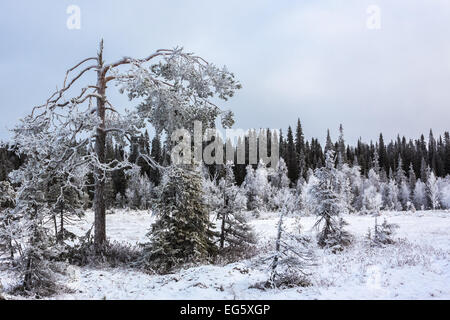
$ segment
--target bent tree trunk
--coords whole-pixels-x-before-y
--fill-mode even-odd
[[[104,170],[97,165],[94,173],[95,179],[95,193],[94,198],[95,224],[94,245],[97,253],[101,252],[106,242],[105,193],[105,177]],[[105,98],[106,82],[104,78],[103,61],[102,55],[103,49],[103,40],[100,45],[100,50],[98,56],[98,68],[97,72],[98,76],[97,83],[97,91],[101,98],[97,98],[97,114],[102,121],[97,129],[95,143],[95,151],[100,165],[105,163],[106,136],[105,127]]]

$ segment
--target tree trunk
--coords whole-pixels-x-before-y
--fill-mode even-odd
[[[55,238],[57,242],[58,240],[58,233],[57,224],[56,215],[57,214],[53,213],[53,218],[55,233]]]
[[[104,171],[97,166],[94,173],[95,179],[95,196],[94,200],[95,222],[94,246],[97,252],[101,252],[106,241],[106,220],[105,216],[106,212],[105,203],[105,188]],[[105,102],[104,98],[106,86],[103,71],[103,61],[102,57],[103,49],[103,40],[100,45],[100,49],[98,55],[99,66],[98,67],[97,92],[103,98],[97,98],[97,114],[101,120],[101,122],[98,128],[95,143],[95,150],[98,160],[101,164],[105,163],[106,136],[105,129]]]
[[[64,207],[62,207],[60,213],[60,233],[59,238],[60,236],[60,242],[63,243],[64,241]]]
[[[222,218],[221,232],[220,237],[220,249],[222,249],[224,248],[225,234],[226,219],[226,215],[227,214],[223,213]]]

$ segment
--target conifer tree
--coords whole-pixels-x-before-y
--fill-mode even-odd
[[[152,139],[151,146],[151,156],[158,164],[162,164],[162,157],[161,142],[160,137],[158,134]],[[150,181],[155,185],[159,185],[161,177],[160,171],[156,168],[150,168],[149,174]]]
[[[169,271],[183,263],[190,262],[194,263],[205,261],[216,254],[217,248],[214,243],[214,235],[207,208],[204,202],[202,186],[202,178],[199,170],[188,165],[184,167],[173,165],[166,168],[158,191],[158,195],[153,208],[157,218],[148,235],[150,242],[144,246],[144,261],[148,267],[163,272]]]
[[[290,126],[288,127],[287,138],[287,147],[286,154],[287,158],[288,176],[291,182],[291,183],[295,183],[297,181],[298,177],[298,169],[299,171],[297,155],[295,148],[295,145],[292,130]]]
[[[416,209],[424,210],[429,207],[428,206],[428,201],[427,197],[426,184],[421,181],[421,179],[417,179],[414,190],[414,196],[413,194],[414,204]]]
[[[411,192],[411,196],[413,194],[414,190],[417,180],[417,178],[414,170],[413,165],[414,164],[410,163],[408,177],[409,183],[409,187]]]
[[[326,155],[326,162],[325,167],[316,169],[315,175],[318,179],[311,193],[315,199],[313,207],[313,213],[319,217],[314,226],[318,228],[323,224],[322,228],[318,235],[318,244],[322,247],[331,247],[333,251],[340,250],[351,242],[351,237],[349,233],[343,229],[346,224],[340,214],[345,211],[345,205],[340,197],[336,186],[337,180],[336,170],[334,167],[334,151],[329,150]]]
[[[428,167],[428,177],[426,185],[427,187],[427,193],[430,205],[432,210],[436,210],[440,207],[439,194],[439,190],[436,177],[433,171]]]
[[[327,129],[327,134],[325,147],[324,152],[326,154],[329,152],[327,151],[334,150],[334,148],[331,138],[330,134],[330,130],[328,129]]]
[[[426,162],[424,158],[422,158],[421,161],[420,178],[423,181],[421,182],[427,183],[428,175],[428,170]]]
[[[342,168],[343,164],[347,162],[346,151],[344,136],[344,133],[342,124],[340,124],[339,131],[339,136],[337,144],[338,144],[337,153],[337,158],[338,168]]]
[[[297,156],[298,164],[298,173],[299,179],[305,177],[307,171],[306,158],[306,154],[304,137],[303,130],[301,124],[300,119],[298,119],[296,131],[295,143],[295,147]]]

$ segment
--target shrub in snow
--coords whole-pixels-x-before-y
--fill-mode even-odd
[[[394,242],[393,238],[395,231],[395,230],[400,227],[396,224],[394,224],[388,223],[386,219],[385,218],[383,222],[380,226],[377,222],[377,218],[375,216],[375,223],[373,236],[372,236],[370,228],[369,227],[368,238],[371,242],[371,244],[376,246],[380,246],[388,244],[393,244]]]
[[[142,248],[126,243],[121,243],[114,241],[105,243],[100,254],[97,252],[90,235],[90,230],[87,236],[83,237],[78,243],[70,247],[57,257],[59,261],[66,261],[73,265],[76,265],[81,267],[89,265],[115,268],[116,267],[126,267],[126,268],[138,266],[139,260],[142,256]]]
[[[144,245],[144,251],[143,262],[146,267],[161,272],[167,272],[183,263],[188,262],[194,263],[204,261],[216,254],[217,248],[213,241],[214,235],[207,208],[204,202],[201,175],[199,171],[189,166],[184,167],[172,166],[165,169],[161,184],[158,188],[158,194],[153,208],[158,220],[152,226],[147,236],[151,239],[149,243]]]

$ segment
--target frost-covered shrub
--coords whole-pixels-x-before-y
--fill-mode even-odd
[[[393,238],[395,231],[395,230],[400,227],[396,224],[388,223],[385,217],[384,221],[380,226],[377,222],[377,218],[375,218],[375,224],[374,228],[373,237],[370,228],[367,236],[369,240],[370,240],[372,245],[377,246],[382,246],[388,244],[392,244],[395,242]]]
[[[92,241],[83,241],[73,246],[67,246],[66,250],[57,258],[61,261],[66,261],[74,265],[80,266],[93,265],[93,266],[98,265],[110,267],[131,267],[136,266],[139,260],[142,256],[142,248],[127,243],[113,242],[109,242],[104,245],[100,255],[96,250]]]

